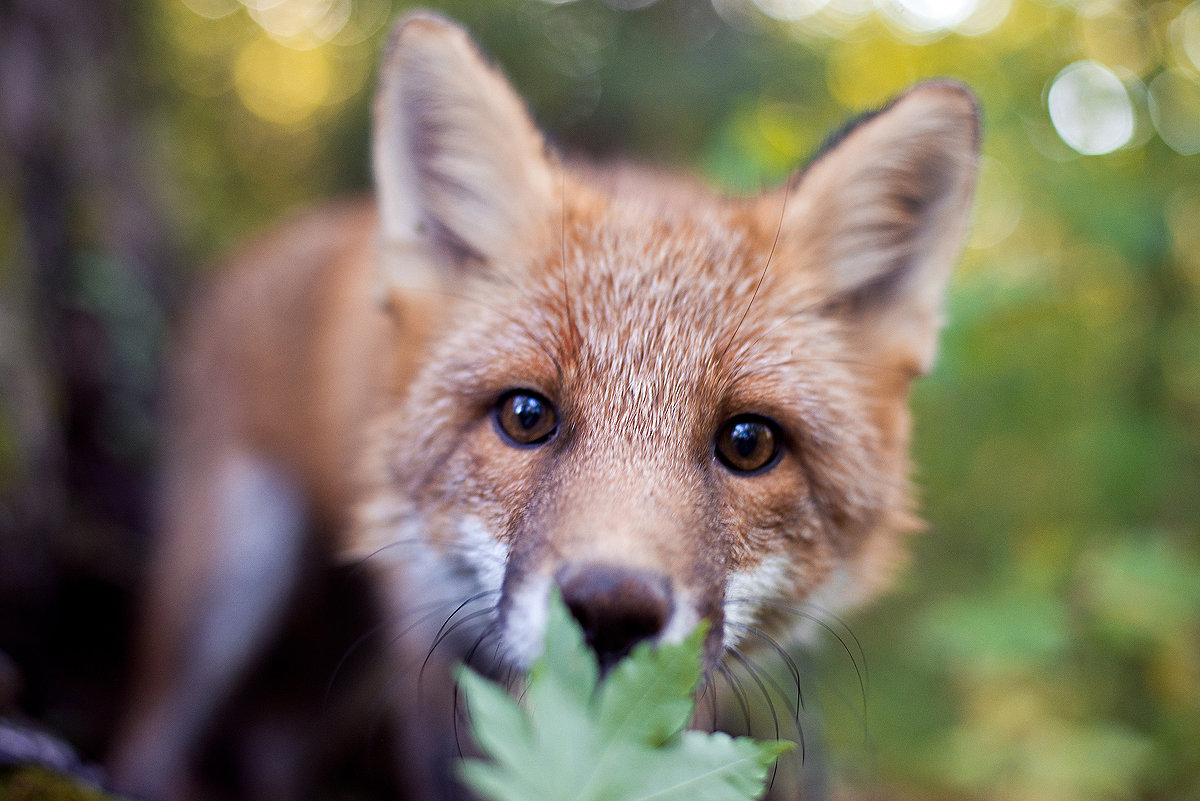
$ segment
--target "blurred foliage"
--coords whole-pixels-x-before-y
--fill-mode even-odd
[[[1083,801],[1087,799],[1200,799],[1200,159],[1200,3],[1166,0],[624,0],[560,2],[448,0],[430,4],[463,21],[503,66],[553,138],[566,149],[674,164],[738,192],[781,180],[844,118],[927,76],[966,80],[980,96],[986,115],[985,159],[971,240],[954,286],[940,365],[916,390],[915,465],[930,531],[913,540],[914,556],[896,591],[851,622],[871,661],[864,711],[845,652],[833,647],[818,661],[835,777],[842,786],[891,788],[900,797]],[[246,234],[315,199],[368,188],[368,91],[387,22],[403,9],[389,0],[136,0],[146,128],[140,145],[162,168],[165,215],[190,265],[209,264]],[[0,253],[15,253],[15,200],[0,186]],[[114,288],[94,293],[98,303],[139,302],[136,294]],[[18,457],[0,423],[0,467]]]
[[[40,768],[0,769],[0,797],[10,801],[107,801],[116,798],[70,777],[65,777]]]

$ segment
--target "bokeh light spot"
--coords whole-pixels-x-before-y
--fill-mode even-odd
[[[1200,0],[1197,0],[1183,10],[1171,26],[1172,38],[1178,49],[1182,51],[1181,55],[1189,61],[1193,68],[1200,70]]]
[[[980,161],[977,205],[971,227],[968,247],[978,250],[989,248],[1006,239],[1015,229],[1021,217],[1023,206],[1019,185],[1003,162],[993,157],[983,156]]]
[[[293,50],[268,39],[258,39],[246,46],[238,56],[234,68],[234,82],[238,95],[246,107],[257,116],[280,125],[295,125],[303,122],[325,103],[330,91],[331,81],[329,66],[322,50]]]
[[[1079,61],[1063,69],[1053,80],[1047,94],[1047,104],[1052,123],[1061,138],[1075,150],[1084,155],[1099,155],[1118,149],[1129,141],[1134,132],[1134,110],[1129,94],[1124,84],[1112,71],[1093,61]]]
[[[981,36],[991,31],[1003,23],[1007,18],[1013,7],[1012,0],[980,0],[972,13],[956,26],[957,32],[970,36]]]
[[[972,15],[977,7],[979,0],[879,0],[878,6],[881,12],[894,22],[911,31],[919,33],[933,32],[952,29]]]
[[[1159,74],[1151,83],[1149,89],[1149,108],[1154,125],[1160,136],[1172,149],[1183,155],[1192,155],[1200,153],[1200,82],[1190,74],[1181,70],[1172,69]]]
[[[251,17],[271,36],[287,46],[298,49],[310,49],[328,42],[344,28],[350,19],[352,7],[351,0],[283,0],[279,2],[268,2],[244,0],[248,6]]]
[[[194,13],[207,19],[219,19],[229,15],[241,7],[236,0],[183,0],[184,4]]]
[[[775,19],[786,21],[798,21],[811,16],[824,8],[829,0],[753,0],[754,4],[765,14]]]

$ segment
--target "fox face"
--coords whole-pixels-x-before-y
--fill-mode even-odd
[[[388,677],[397,788],[409,799],[461,798],[448,767],[456,750],[452,660],[525,668],[540,653],[550,595],[560,593],[605,668],[641,643],[678,640],[707,619],[706,668],[757,643],[804,634],[805,623],[869,597],[884,585],[915,521],[907,481],[908,389],[934,362],[944,289],[968,219],[978,152],[978,109],[967,89],[949,82],[922,84],[845,129],[783,187],[745,198],[724,198],[692,181],[632,166],[572,164],[550,151],[517,96],[456,24],[420,11],[397,24],[385,56],[374,113],[375,204],[341,204],[299,218],[244,251],[195,308],[171,369],[161,540],[152,573],[135,695],[113,761],[119,787],[137,798],[208,797],[213,777],[200,760],[222,707],[258,685],[255,666],[295,612],[326,608],[320,587],[304,586],[316,560],[363,560],[384,616],[395,625],[378,662]],[[227,723],[220,738],[245,743],[240,797],[305,797],[321,770],[305,737],[330,726],[291,726],[298,742],[263,763],[244,725]],[[293,645],[313,665],[322,636],[305,633]],[[341,693],[347,704],[368,705],[352,685]],[[330,639],[356,628],[338,617]],[[270,723],[277,699],[263,698]]]
[[[421,12],[398,25],[386,56],[377,103],[374,149],[381,229],[379,287],[396,324],[400,374],[369,428],[365,493],[348,551],[370,556],[390,604],[430,637],[453,634],[467,649],[493,636],[508,663],[524,667],[539,653],[550,591],[560,591],[604,667],[615,663],[639,641],[679,640],[705,618],[711,622],[705,653],[710,667],[743,640],[794,633],[807,608],[820,615],[866,598],[885,583],[906,532],[915,529],[907,486],[908,387],[934,360],[943,290],[968,217],[978,150],[978,110],[971,94],[956,83],[925,83],[847,129],[784,187],[752,198],[722,198],[693,183],[630,167],[594,168],[569,165],[550,152],[511,88],[455,24]]]

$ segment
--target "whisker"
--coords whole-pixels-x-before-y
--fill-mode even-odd
[[[735,603],[764,606],[801,617],[816,624],[836,639],[852,663],[858,680],[863,709],[865,710],[867,703],[867,685],[864,675],[866,663],[865,654],[861,642],[845,622],[834,615],[829,614],[846,632],[857,648],[859,654],[857,658],[855,652],[837,630],[814,612],[780,601],[768,599],[763,600],[749,599],[727,599],[725,603]]]
[[[759,670],[737,647],[726,649],[730,655],[743,667],[751,680],[755,683],[767,706],[773,722],[774,739],[779,739],[780,735],[779,721],[773,700],[766,685],[759,676]]]
[[[697,709],[706,697],[708,701],[709,711],[709,733],[716,731],[718,724],[717,688],[710,672],[706,670],[701,680],[702,686],[696,697]]]
[[[369,628],[368,631],[359,636],[345,651],[335,666],[327,682],[323,701],[323,705],[327,708],[337,679],[343,667],[350,657],[364,644],[379,633],[395,624],[397,616],[386,619]]]
[[[717,669],[725,679],[741,710],[745,727],[745,731],[748,736],[753,736],[753,727],[750,714],[743,687],[740,681],[729,667],[724,664],[719,664]]]
[[[348,569],[348,576],[353,577],[358,575],[360,571],[364,569],[369,560],[390,549],[403,546],[421,545],[426,543],[422,538],[414,536],[409,538],[395,540],[391,541],[368,554],[347,565]]]
[[[566,211],[566,167],[560,166],[561,189],[560,194],[561,211],[560,216],[560,238],[561,262],[560,262],[565,314],[567,322],[567,332],[571,339],[570,346],[570,352],[578,352],[581,336],[574,319],[571,306],[567,266],[567,249],[565,233],[567,212]]]
[[[393,648],[413,631],[438,615],[440,609],[446,605],[445,601],[438,599],[406,611],[402,616],[398,616],[402,621],[417,616],[414,620],[391,637],[386,644],[386,648]],[[401,672],[394,672],[379,690],[376,696],[381,699],[393,693],[402,676]],[[418,690],[420,687],[424,670],[434,649],[440,644],[440,640],[429,649],[418,678]],[[383,711],[382,705],[369,727],[372,737],[379,726]],[[480,600],[489,593],[476,593],[475,601]],[[395,626],[398,617],[394,617],[387,622]],[[484,615],[492,610],[494,606],[480,612]],[[424,610],[432,610],[420,615]]]
[[[773,700],[767,687],[759,676],[759,671],[750,660],[735,647],[726,649],[744,669],[761,693],[771,717],[773,725],[774,739],[778,741],[781,737],[779,721]],[[773,762],[767,788],[768,792],[773,788],[778,768],[778,760]],[[800,731],[799,720],[795,722],[797,732]]]
[[[499,590],[483,590],[468,597],[459,604],[447,617],[434,636],[434,648],[443,638],[443,633],[456,615],[465,607],[470,604],[491,595],[499,595]]]
[[[469,712],[461,703],[463,696],[461,685],[455,680],[453,691],[453,704],[452,713],[453,729],[457,754],[460,759],[464,757],[459,726],[460,715],[464,722],[469,722]],[[475,653],[486,639],[495,633],[495,625],[489,625],[476,639],[472,646],[466,653],[463,660],[464,665],[472,665]]]
[[[752,296],[745,309],[742,316],[717,360],[717,364],[723,363],[724,359],[746,319],[761,288],[780,238],[787,205],[787,199],[791,192],[790,180],[782,193],[782,200],[779,220],[773,241],[765,263],[754,290]]]
[[[424,673],[438,646],[462,626],[482,616],[494,614],[495,610],[494,605],[484,609],[478,610],[464,616],[444,630],[434,641],[428,650],[418,675],[418,687],[423,679]],[[458,610],[453,613],[457,614]]]
[[[788,710],[792,719],[799,730],[799,720],[802,707],[798,701],[794,706],[786,689],[775,680],[774,676],[748,657],[741,649],[731,645],[728,649],[737,661],[745,665],[749,671],[757,671],[760,677],[766,681],[779,697],[788,703]],[[796,693],[798,697],[801,692],[798,668],[786,653],[782,652],[783,656],[787,657],[784,663],[791,662],[792,677],[795,681]]]
[[[794,717],[798,719],[804,706],[801,678],[799,668],[789,652],[773,638],[757,627],[747,624],[736,624],[737,628],[743,630],[767,644],[780,658],[782,662],[789,672],[796,688],[796,699]],[[727,625],[731,624],[727,620]]]
[[[429,288],[414,288],[410,291],[445,297],[454,300],[477,304],[487,309],[503,319],[511,323],[524,333],[532,343],[536,345],[556,367],[560,367],[558,358],[553,347],[553,343],[542,334],[530,327],[527,321],[512,313],[504,310],[487,301],[466,294],[439,289]],[[503,272],[498,270],[489,272],[489,277],[495,278],[493,274]],[[519,286],[510,280],[505,281],[512,286]]]

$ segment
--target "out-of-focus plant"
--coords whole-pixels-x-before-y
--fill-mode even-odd
[[[557,595],[550,605],[544,652],[528,673],[519,701],[465,667],[459,677],[471,716],[472,734],[491,761],[471,760],[458,765],[463,779],[486,798],[498,801],[753,801],[762,793],[768,773],[776,758],[794,745],[788,741],[758,742],[721,733],[685,730],[694,712],[693,695],[701,678],[700,651],[708,627],[703,625],[680,644],[639,645],[601,681],[594,656],[584,643],[583,634]]]

